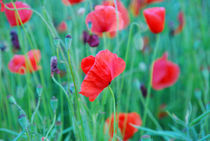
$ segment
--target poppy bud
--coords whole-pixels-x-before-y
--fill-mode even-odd
[[[50,101],[50,104],[52,109],[55,114],[57,107],[58,103],[57,105],[58,102],[57,98],[54,96],[53,96]]]
[[[86,44],[88,41],[90,35],[89,35],[88,31],[83,31],[82,38],[84,44]]]
[[[10,104],[16,104],[16,102],[15,98],[11,95],[9,95],[8,97],[7,95],[8,101],[9,99]]]
[[[147,89],[144,84],[141,84],[140,89],[143,96],[144,97],[148,96],[147,95]]]
[[[3,42],[0,42],[0,49],[1,51],[5,51],[7,47],[6,46]]]
[[[21,114],[18,118],[19,123],[23,130],[27,129],[29,125],[29,123],[27,119],[25,114]]]
[[[20,46],[18,36],[16,32],[15,31],[11,31],[10,33],[12,45],[13,45],[13,50],[15,51],[20,50]]]
[[[67,36],[66,34],[65,41],[65,45],[67,49],[70,49],[72,41],[72,37],[69,33]]]
[[[43,89],[41,85],[39,85],[36,89],[36,91],[39,97],[41,96]]]
[[[57,66],[57,57],[56,56],[52,56],[51,59],[50,63],[51,69],[51,75],[53,75],[55,73],[59,73],[60,72]]]
[[[88,43],[90,47],[97,47],[98,46],[100,41],[97,35],[93,34],[91,35],[90,35],[88,39]]]

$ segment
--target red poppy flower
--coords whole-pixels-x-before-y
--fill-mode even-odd
[[[134,16],[138,16],[141,9],[142,9],[148,5],[156,2],[161,2],[164,0],[132,0],[130,7]]]
[[[0,12],[4,12],[5,8],[5,6],[3,2],[1,1],[3,0],[0,0],[0,4],[1,8],[0,7]]]
[[[174,30],[174,35],[175,35],[181,32],[183,29],[185,23],[184,14],[183,12],[179,12],[178,17],[179,25],[175,31]]]
[[[68,27],[65,21],[63,21],[58,25],[57,30],[60,32],[66,32],[68,28]]]
[[[17,9],[19,16],[16,14],[16,11],[8,10],[10,9],[5,9],[5,14],[11,26],[14,26],[21,25],[21,20],[23,24],[29,21],[32,15],[32,11],[28,9],[18,10]],[[30,6],[25,3],[18,1],[16,1],[13,6],[13,3],[7,3],[6,6],[12,9],[18,8],[16,9],[25,8],[30,8]],[[20,15],[20,20],[19,18]],[[15,4],[15,8],[14,6]]]
[[[156,7],[152,8],[148,8],[143,11],[144,16],[149,27],[150,31],[156,34],[162,32],[164,28],[165,20],[165,8],[163,7]]]
[[[130,7],[132,12],[134,16],[138,16],[141,9],[145,7],[146,5],[146,1],[144,0],[132,0]]]
[[[142,121],[140,117],[137,113],[133,112],[134,113],[119,113],[116,118],[117,122],[116,122],[123,138],[123,141],[125,141],[132,137],[138,130],[139,129],[137,129],[130,124],[132,124],[137,126],[141,126],[142,125]],[[113,138],[114,128],[113,129],[114,125],[114,116],[112,113],[112,116],[108,118],[105,122],[105,127],[107,127],[104,129],[107,129],[108,126],[110,136],[112,137],[110,138]],[[111,119],[111,124],[110,122]]]
[[[156,60],[153,65],[152,76],[152,85],[153,89],[158,90],[160,90],[168,87],[174,84],[178,79],[180,71],[179,66],[175,64],[167,59],[168,57],[167,53],[165,53],[162,57]]]
[[[28,52],[26,56],[24,55],[14,55],[14,56],[11,60],[8,65],[9,70],[14,73],[24,74],[28,72],[31,72],[36,71],[40,69],[40,66],[38,65],[41,58],[41,55],[39,50],[32,50]]]
[[[72,5],[77,4],[83,1],[84,0],[63,0],[61,1],[65,4],[63,5],[69,6],[67,5]]]
[[[91,56],[89,56],[83,59],[81,63],[81,67],[83,71],[86,75],[81,85],[81,89],[80,94],[90,98],[89,99],[90,101],[94,101],[97,97],[103,90],[105,88],[110,84],[113,79],[123,72],[125,68],[125,64],[124,60],[120,58],[115,54],[114,54],[108,50],[102,50],[104,51],[100,51],[96,56],[97,57]]]
[[[119,0],[117,0],[117,7],[120,14],[121,14],[122,18],[124,25],[123,23],[123,28],[125,28],[129,25],[130,21],[128,12],[126,8],[124,7],[123,3]],[[113,1],[107,0],[109,1],[105,1],[104,0],[103,5],[108,6],[113,6],[115,9],[115,3]],[[109,35],[110,37],[114,37],[116,34],[115,30],[114,32],[110,32]]]
[[[86,18],[86,23],[88,28],[91,28],[91,31],[96,34],[100,36],[105,32],[113,32],[118,30],[118,28],[120,29],[119,30],[123,29],[124,25],[123,19],[120,12],[118,14],[119,18],[119,27],[118,27],[117,26],[117,19],[115,9],[113,6],[109,6],[99,5],[95,7],[95,10],[89,13]]]

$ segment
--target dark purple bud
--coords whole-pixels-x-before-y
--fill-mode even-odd
[[[0,42],[0,49],[1,51],[5,51],[6,49],[6,45],[2,42]]]
[[[88,31],[83,31],[82,40],[83,38],[83,42],[85,45],[88,41],[90,35],[89,35]]]
[[[147,95],[147,88],[143,85],[145,84],[141,84],[140,89],[143,96],[144,97],[148,96]]]
[[[94,34],[93,34],[89,36],[88,43],[90,47],[97,47],[98,46],[100,41],[98,36]]]
[[[15,51],[18,50],[20,50],[20,46],[18,36],[16,32],[15,31],[11,31],[10,33],[11,39],[12,44]]]
[[[52,76],[55,72],[58,73],[60,72],[57,66],[57,57],[56,56],[52,56],[51,59],[50,63],[51,67],[51,74]]]
[[[171,21],[169,21],[168,25],[169,29],[169,33],[170,37],[174,36],[174,23]]]

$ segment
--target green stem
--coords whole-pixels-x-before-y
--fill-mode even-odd
[[[152,65],[150,69],[150,73],[148,86],[147,90],[148,94],[146,98],[145,109],[145,110],[143,118],[143,125],[147,124],[146,123],[147,116],[149,107],[148,106],[150,101],[151,91],[152,86],[151,88],[152,76],[153,66],[153,62]],[[160,38],[158,34],[157,36],[156,45],[155,46],[153,55],[152,60],[152,62],[155,60],[159,45],[159,42]]]
[[[33,121],[36,114],[38,110],[39,109],[41,96],[38,97],[38,102],[34,112],[32,115],[31,120],[31,124],[33,124]]]
[[[113,104],[114,102],[113,106],[114,112],[113,110],[114,120],[114,128],[113,132],[114,130],[113,135],[113,139],[112,140],[114,141],[115,137],[116,121],[116,116],[115,105],[116,107],[115,101],[115,97],[113,92],[110,86],[108,86],[108,87],[113,99]]]
[[[56,112],[54,112],[54,115],[53,122],[48,131],[45,137],[45,138],[49,138],[48,137],[55,124],[56,118]]]
[[[84,141],[84,137],[83,134],[84,136],[83,123],[82,118],[80,112],[80,107],[78,95],[78,91],[75,78],[74,75],[72,66],[71,62],[71,58],[70,49],[69,47],[68,54],[68,58],[69,66],[72,77],[75,90],[76,103],[77,107],[77,111],[76,114],[77,112],[77,117],[78,117],[81,123],[82,127],[81,126],[82,130],[82,137]]]

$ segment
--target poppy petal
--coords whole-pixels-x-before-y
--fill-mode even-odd
[[[81,89],[80,94],[90,98],[89,99],[90,101],[94,101],[96,98],[103,90],[105,88],[111,83],[111,81],[121,73],[124,71],[125,67],[125,63],[121,58],[117,57],[117,55],[112,53],[108,50],[103,50],[98,53],[95,58],[94,64],[92,66],[93,61],[93,57],[85,58],[85,60],[83,60],[81,65],[84,72],[87,73],[81,85]]]
[[[95,57],[91,55],[92,56],[85,57],[87,58],[82,59],[81,66],[82,69],[85,74],[87,74],[89,70],[90,70],[93,65],[95,61]]]
[[[163,56],[155,61],[153,66],[152,79],[152,87],[156,90],[160,90],[164,88],[166,88],[172,85],[178,80],[179,74],[180,73],[179,66],[170,61],[167,60],[167,54],[164,54]]]

